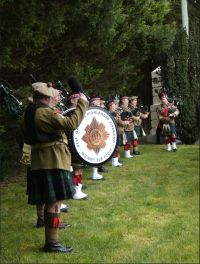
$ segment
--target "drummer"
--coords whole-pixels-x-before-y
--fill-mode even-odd
[[[120,115],[117,111],[117,106],[114,99],[111,100],[109,100],[106,104],[106,108],[109,112],[114,118],[116,122],[117,126],[118,134],[117,132],[118,142],[118,146],[114,154],[113,153],[112,162],[112,166],[117,167],[121,167],[122,165],[123,164],[119,162],[119,148],[121,145],[121,127],[123,133],[123,126],[127,124],[128,121],[122,121]]]
[[[103,176],[98,173],[99,172],[106,172],[108,171],[107,168],[106,168],[102,165],[97,168],[98,167],[92,167],[92,174],[91,179],[94,180],[103,180],[104,178]],[[101,106],[101,97],[95,94],[91,96],[90,101],[90,106],[102,107]]]
[[[82,188],[83,186],[82,182],[83,176],[83,172],[84,164],[79,161],[71,149],[72,162],[72,166],[73,172],[72,171],[73,177],[73,181],[75,192],[73,196],[73,199],[76,200],[82,200],[80,199],[86,200],[88,196],[86,193],[82,192]],[[67,105],[68,108],[66,112],[65,110],[65,115],[70,116],[71,116],[76,108],[78,101],[80,97],[80,93],[73,93],[73,92],[69,94]],[[68,133],[68,137],[69,143],[71,139],[69,134]]]

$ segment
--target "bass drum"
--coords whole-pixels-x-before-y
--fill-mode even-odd
[[[113,116],[105,109],[98,107],[90,107],[86,112],[85,116],[77,129],[70,133],[69,138],[70,148],[77,158],[77,159],[90,166],[97,167],[103,164],[112,158],[113,155],[116,150],[117,146],[117,128],[116,123]]]

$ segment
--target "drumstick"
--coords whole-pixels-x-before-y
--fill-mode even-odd
[[[77,93],[82,93],[86,96],[89,101],[90,99],[90,98],[85,92],[82,87],[81,83],[80,82],[76,76],[70,76],[68,79],[68,83],[72,91],[72,92]]]

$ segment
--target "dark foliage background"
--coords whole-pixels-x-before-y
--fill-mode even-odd
[[[177,1],[159,0],[148,1],[144,0],[137,1],[121,0],[88,0],[84,1],[78,0],[60,1],[18,0],[1,0],[0,5],[0,23],[1,41],[0,54],[1,58],[0,71],[0,83],[12,89],[14,95],[26,106],[27,98],[31,92],[29,74],[33,73],[38,81],[61,81],[68,90],[67,77],[71,74],[77,75],[88,94],[95,92],[107,99],[117,94],[138,95],[142,103],[149,106],[152,104],[151,80],[151,71],[159,65],[166,63],[175,52],[186,52],[183,56],[186,60],[190,60],[191,69],[179,70],[180,75],[178,79],[181,80],[181,72],[184,76],[184,86],[180,83],[170,86],[171,91],[184,97],[184,105],[190,109],[189,115],[193,116],[193,111],[196,103],[195,99],[199,74],[194,81],[192,72],[196,72],[199,65],[199,43],[193,41],[184,49],[176,49],[176,45],[181,46],[184,40],[178,43],[181,24],[181,6]],[[1,168],[5,172],[8,166],[7,162],[14,164],[20,159],[20,148],[16,142],[21,137],[19,128],[20,118],[9,113],[1,97],[0,122],[1,152],[0,156]],[[198,1],[188,0],[191,31],[199,40],[199,30]],[[196,136],[193,119],[190,125],[184,124],[184,142],[192,142]],[[185,87],[189,85],[188,96],[185,95]],[[193,94],[194,98],[189,104],[189,95]],[[173,80],[177,79],[175,70]],[[185,109],[181,114],[186,115]],[[1,173],[1,177],[4,177],[5,173]]]

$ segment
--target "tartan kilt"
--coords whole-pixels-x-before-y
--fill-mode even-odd
[[[175,123],[171,123],[169,124],[163,124],[162,131],[162,135],[165,136],[170,136],[173,135],[171,134],[176,135],[176,127]]]
[[[117,146],[119,147],[123,146],[123,134],[118,134],[117,137]]]
[[[28,204],[35,205],[50,204],[59,201],[72,198],[74,193],[74,188],[73,183],[72,176],[71,172],[65,170],[57,169],[54,169],[50,170],[32,170],[29,174],[28,202]]]
[[[134,139],[134,136],[133,131],[125,131],[126,139],[127,141],[126,142],[127,144],[131,144]]]
[[[137,137],[142,137],[143,135],[142,127],[140,126],[134,126],[134,129],[137,135]]]

